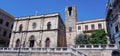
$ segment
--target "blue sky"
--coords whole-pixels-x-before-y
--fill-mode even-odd
[[[43,14],[54,13],[59,12],[63,20],[64,20],[65,16],[64,18],[65,14],[65,8],[68,6],[76,6],[77,12],[77,14],[78,18],[77,16],[78,21],[82,21],[94,19],[99,18],[104,18],[105,16],[105,12],[107,0],[0,0],[0,8],[6,11],[15,17],[25,16],[34,15],[35,15],[35,11],[38,11],[38,14]]]

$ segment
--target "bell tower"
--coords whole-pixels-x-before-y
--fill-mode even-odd
[[[70,46],[70,45],[74,45],[74,40],[76,36],[76,27],[77,15],[76,8],[73,6],[69,6],[71,7],[66,7],[65,12],[65,19],[66,31],[67,45]]]

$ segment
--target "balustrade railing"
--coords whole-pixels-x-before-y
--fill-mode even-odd
[[[105,45],[106,44],[96,45],[98,44],[92,45],[88,44],[86,45],[82,44],[80,45],[74,45],[70,47],[63,47],[49,48],[10,48],[2,47],[4,48],[0,47],[0,53],[21,53],[21,54],[26,52],[27,53],[31,52],[35,53],[39,53],[37,52],[41,53],[45,52],[46,53],[71,53],[69,54],[77,56],[81,55],[85,56],[86,55],[77,50],[80,49],[117,49],[117,46],[113,44],[109,44]]]
[[[38,52],[53,53],[56,53],[54,52],[61,53],[68,53],[75,56],[84,55],[82,56],[86,55],[78,51],[73,48],[64,47],[50,48],[8,48],[4,47],[3,49],[1,46],[0,51],[2,53],[7,53],[5,54],[9,53],[22,53],[20,54],[24,53],[35,52],[35,53]],[[19,52],[19,51],[20,51],[21,52]]]
[[[82,44],[80,45],[73,45],[74,48],[81,49],[117,49],[117,45],[113,44],[106,44],[108,45],[104,44],[99,44],[101,45],[93,44],[95,45],[88,44],[84,45],[86,44]]]
[[[51,51],[60,52],[65,52],[63,51],[68,52],[69,52],[69,48],[65,47],[60,47],[62,48],[0,48],[0,51],[17,51],[21,50],[21,52],[24,51],[28,52],[26,51],[37,52],[35,51],[40,52],[46,52],[44,51],[53,52]]]

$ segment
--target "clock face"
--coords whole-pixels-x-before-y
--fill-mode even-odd
[[[36,25],[35,21],[32,25],[33,30],[35,27],[36,29]]]

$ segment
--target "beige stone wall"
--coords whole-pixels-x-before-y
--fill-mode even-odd
[[[19,55],[24,56],[76,56],[71,54],[72,53],[53,53],[55,52],[49,53],[44,53],[46,52],[42,53],[43,52],[39,53],[32,53],[28,52],[30,53],[22,53]],[[18,53],[0,53],[0,56],[18,56]]]
[[[112,50],[105,50],[103,49],[104,50],[101,49],[96,50],[98,49],[94,50],[89,49],[91,50],[87,49],[85,50],[78,50],[81,52],[87,55],[88,56],[112,56]]]
[[[66,30],[64,22],[63,23],[62,19],[57,20],[59,21],[59,22],[58,26],[59,24],[58,29],[59,29],[58,34],[59,34],[58,37],[59,41],[56,41],[60,44],[57,45],[60,47],[66,47],[67,45],[66,32]]]
[[[74,43],[75,45],[74,40],[76,36],[76,26],[77,18],[77,14],[75,6],[69,6],[71,7],[66,7],[65,10],[65,19],[66,31],[67,45],[67,46],[74,45]],[[71,27],[71,31],[69,31],[70,29]],[[71,11],[71,12],[70,13],[70,11]]]
[[[71,32],[73,33],[66,33],[67,41],[67,46],[70,46],[75,44],[75,40],[74,42],[76,36],[76,32]]]
[[[77,34],[78,34],[84,31],[91,31],[92,30],[91,25],[94,24],[95,28],[94,30],[99,30],[98,25],[99,24],[103,25],[102,26],[102,30],[103,28],[106,32],[106,24],[105,19],[95,19],[97,20],[92,20],[80,22],[77,22],[76,28],[77,30]],[[88,25],[88,30],[85,30],[85,25]],[[78,26],[81,26],[81,29],[79,31]]]
[[[42,41],[42,47],[45,47],[45,42],[46,38],[50,38],[50,47],[57,47],[57,41],[58,35],[58,31],[50,31],[48,32],[43,32]],[[59,41],[59,40],[58,39],[58,41]]]
[[[15,47],[16,43],[16,40],[19,39],[23,42],[21,44],[22,46],[25,41],[26,46],[24,47],[29,47],[29,39],[33,34],[35,37],[35,42],[34,47],[40,47],[45,47],[45,42],[46,38],[49,38],[50,40],[50,47],[57,47],[58,42],[56,41],[59,41],[58,37],[59,36],[57,35],[62,36],[58,34],[58,33],[59,27],[58,29],[59,25],[57,24],[62,23],[63,25],[63,22],[59,22],[58,19],[61,19],[58,14],[50,14],[46,15],[36,16],[27,17],[19,18],[15,21],[12,35],[10,43],[9,47],[10,46],[11,47]],[[47,30],[47,23],[50,22],[51,22],[51,29],[49,30]],[[23,28],[22,32],[19,32],[19,27],[22,23],[23,27]],[[36,27],[34,29],[33,27],[33,23],[36,23]],[[41,42],[41,46],[40,45],[40,40]],[[65,29],[65,27],[63,27],[64,29]],[[66,30],[64,30],[62,30],[64,31]],[[64,38],[63,39],[64,41]]]

